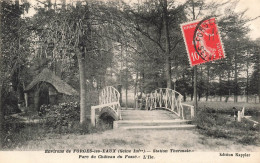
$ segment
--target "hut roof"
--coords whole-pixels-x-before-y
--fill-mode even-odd
[[[62,93],[68,95],[78,95],[78,92],[65,82],[63,81],[51,71],[49,69],[45,68],[46,69],[43,69],[41,73],[37,75],[34,79],[25,89],[26,92],[30,91],[34,86],[40,82],[46,82],[50,84],[60,93]]]

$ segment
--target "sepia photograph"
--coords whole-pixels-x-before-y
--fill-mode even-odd
[[[27,163],[56,162],[163,162],[260,162],[260,16],[260,0],[0,0],[0,162],[4,163],[23,162]]]

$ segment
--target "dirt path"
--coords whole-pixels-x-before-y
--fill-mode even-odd
[[[67,135],[61,135],[57,137],[51,136],[47,137],[43,140],[32,141],[28,142],[28,144],[15,150],[34,150],[57,149],[105,149],[109,148],[126,149],[131,149],[138,148],[147,150],[160,149],[188,149],[196,151],[194,152],[209,151],[235,151],[248,151],[246,152],[255,151],[259,151],[260,147],[249,145],[245,146],[230,140],[212,138],[204,136],[198,133],[197,129],[191,130],[168,130],[134,131],[120,130],[111,130],[100,133],[96,133],[87,135],[77,135],[73,134]]]

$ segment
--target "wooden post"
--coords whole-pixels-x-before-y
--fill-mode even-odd
[[[241,113],[242,119],[244,117],[245,107],[244,106]]]
[[[237,118],[238,122],[241,122],[241,111],[238,111],[238,120]]]
[[[192,106],[191,109],[191,119],[195,118],[194,117],[194,106]]]

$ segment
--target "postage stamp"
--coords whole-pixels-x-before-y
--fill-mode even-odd
[[[214,17],[212,18],[206,18],[200,21],[189,22],[184,24],[181,24],[181,27],[189,59],[191,67],[192,66],[193,66],[207,62],[225,58],[224,50],[219,33],[219,31],[216,23],[216,19]]]

